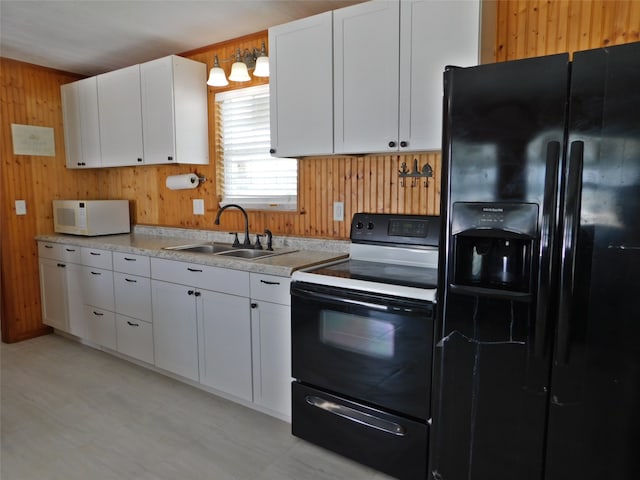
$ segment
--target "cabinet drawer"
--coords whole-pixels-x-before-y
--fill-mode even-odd
[[[46,242],[38,242],[38,253],[39,257],[52,259],[64,262],[75,263],[81,263],[81,248],[77,246]]]
[[[82,247],[81,252],[82,264],[89,266],[104,269],[111,270],[113,269],[112,256],[112,252],[103,250],[89,248],[87,247]]]
[[[153,337],[152,324],[141,320],[132,318],[122,315],[116,315],[116,327],[117,349],[119,352],[142,361],[153,364],[154,360],[153,351]]]
[[[85,306],[86,336],[87,340],[102,346],[115,350],[116,348],[116,339],[115,316],[113,312],[87,305]]]
[[[150,277],[150,261],[149,257],[142,255],[137,255],[118,252],[113,252],[113,267],[114,271],[120,272],[146,277]]]
[[[249,297],[249,273],[241,271],[223,268],[155,258],[151,258],[151,274],[153,279],[161,280],[169,282],[201,288],[209,290],[241,296]]]
[[[111,311],[114,311],[114,296],[113,275],[113,271],[84,266],[82,269],[82,282],[83,304],[89,305]]]
[[[286,305],[290,305],[290,294],[289,290],[291,279],[288,277],[282,277],[270,275],[250,273],[250,279],[251,299],[262,300],[274,303]]]
[[[150,278],[114,272],[115,311],[120,314],[150,322],[152,317]]]

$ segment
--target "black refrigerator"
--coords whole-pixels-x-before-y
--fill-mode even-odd
[[[465,68],[448,67],[444,74],[444,123],[443,134],[442,227],[432,406],[433,410],[429,478],[436,480],[628,480],[640,478],[640,42],[574,53],[572,60],[564,54]]]

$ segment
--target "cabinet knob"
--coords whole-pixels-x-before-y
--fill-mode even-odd
[[[388,144],[388,145],[390,148],[394,148],[396,146],[396,142],[394,141],[390,141]]]
[[[258,304],[256,303],[251,303],[251,305],[250,305],[252,309],[254,309],[258,307]]]
[[[277,151],[273,148],[272,147],[269,151],[270,154],[275,154],[276,152]]]
[[[144,160],[141,158],[137,158],[138,163],[139,162],[142,162]]]
[[[197,297],[201,296],[201,292],[197,291],[196,292],[195,290],[194,295]]]
[[[408,142],[406,141],[401,141],[400,143],[400,147],[406,147],[408,146]]]
[[[169,161],[173,161],[173,156],[168,156],[167,159]]]
[[[190,295],[193,295],[195,293],[194,290],[189,290],[187,291],[188,295],[192,296]]]

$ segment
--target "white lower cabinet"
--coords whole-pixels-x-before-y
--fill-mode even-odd
[[[116,313],[116,327],[117,351],[131,357],[148,363],[153,364],[154,360],[153,331],[152,323],[135,318],[125,316]]]
[[[291,339],[289,278],[251,273],[251,316],[253,371],[254,403],[276,413],[281,417],[291,418]]]
[[[116,349],[116,339],[115,316],[114,312],[106,310],[90,305],[85,305],[85,338],[91,342],[104,347],[114,350]]]
[[[284,419],[291,418],[290,298],[289,293],[290,278],[130,254],[43,242],[38,242],[43,322],[94,344],[155,366],[160,369],[188,379],[245,404],[254,404],[261,410]]]
[[[197,316],[194,288],[162,281],[152,280],[151,287],[153,314],[153,330],[154,360],[157,367],[195,381],[199,381],[198,362]]]
[[[81,283],[80,248],[70,245],[66,245],[43,242],[38,242],[41,302],[43,323],[65,332],[69,332],[75,335],[80,335],[84,322],[84,310],[81,289]]]
[[[40,284],[43,323],[52,327],[65,331],[69,329],[67,297],[67,290],[66,273],[64,269],[65,265],[56,260],[39,258]]]
[[[200,364],[200,382],[205,385],[250,402],[253,401],[252,382],[251,335],[251,325],[249,299],[224,293],[201,290],[198,305]]]

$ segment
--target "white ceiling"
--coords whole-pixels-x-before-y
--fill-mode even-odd
[[[363,0],[172,0],[63,0],[0,0],[0,56],[61,70],[90,76],[172,54],[176,54],[263,30],[278,24],[356,3]]]

